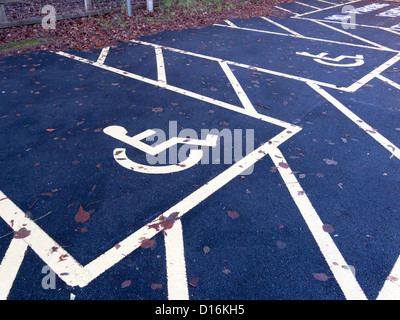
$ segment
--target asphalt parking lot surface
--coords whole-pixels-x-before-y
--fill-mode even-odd
[[[278,6],[287,16],[225,21],[206,28],[165,32],[95,51],[39,52],[0,59],[0,263],[0,298],[14,300],[38,299],[77,300],[101,299],[168,300],[291,300],[400,299],[399,229],[400,153],[400,2],[303,0]],[[349,4],[356,11],[352,16],[342,10]]]

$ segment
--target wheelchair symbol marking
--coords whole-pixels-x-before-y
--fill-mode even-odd
[[[119,126],[109,126],[102,131],[112,137],[136,148],[152,156],[156,155],[167,149],[172,147],[179,143],[200,146],[204,146],[215,147],[217,144],[218,135],[208,134],[204,140],[194,139],[190,139],[179,137],[173,137],[155,146],[151,146],[141,141],[156,134],[156,131],[149,129],[132,137],[128,137],[126,128]],[[191,149],[188,158],[180,163],[162,166],[152,166],[141,164],[131,160],[127,157],[125,148],[116,148],[113,153],[115,161],[123,167],[137,172],[153,174],[164,174],[182,171],[192,167],[198,163],[203,158],[203,150],[199,149]]]
[[[364,64],[364,59],[363,55],[357,55],[353,56],[345,55],[341,55],[335,58],[333,58],[327,57],[328,53],[323,52],[317,55],[314,55],[307,52],[296,52],[296,54],[308,57],[314,58],[313,60],[321,64],[332,66],[341,67],[351,67],[360,66]],[[345,59],[354,59],[354,63],[336,63]]]

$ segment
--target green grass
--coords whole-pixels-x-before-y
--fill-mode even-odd
[[[35,39],[28,39],[19,41],[11,42],[0,44],[0,51],[5,51],[9,50],[18,49],[35,45],[43,44],[51,42],[51,40],[49,39],[41,38],[37,38]]]

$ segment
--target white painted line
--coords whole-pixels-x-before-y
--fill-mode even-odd
[[[394,266],[389,275],[386,279],[383,286],[378,295],[377,300],[400,300],[400,256],[399,256]]]
[[[168,300],[189,300],[189,296],[187,279],[183,237],[182,224],[180,220],[174,222],[173,227],[165,232],[164,239],[165,239],[166,261],[168,292]]]
[[[281,28],[286,31],[287,31],[293,35],[298,36],[302,36],[302,35],[295,31],[272,20],[265,17],[260,17],[263,19],[266,21],[267,21]]]
[[[400,29],[400,23],[397,24],[392,26],[391,25],[390,29]]]
[[[362,0],[354,0],[349,2],[337,4],[329,7],[324,8],[320,8],[320,9],[305,13],[301,14],[297,14],[296,17],[300,17],[311,14],[323,11],[332,9],[338,7],[347,5],[352,4],[354,3],[364,1]]]
[[[156,218],[123,240],[116,244],[103,254],[89,263],[84,267],[77,262],[63,247],[58,244],[33,221],[24,214],[5,194],[0,191],[0,204],[0,216],[14,231],[18,232],[25,229],[23,241],[32,248],[47,265],[68,285],[84,287],[101,274],[123,259],[132,252],[141,246],[143,239],[150,239],[165,229],[160,223],[172,214],[178,212],[176,218],[180,218],[201,202],[263,158],[272,148],[276,148],[301,130],[298,126],[292,126],[274,137],[268,142],[258,148],[237,162]],[[6,274],[11,271],[4,269],[4,264],[2,271]],[[15,253],[15,248],[10,251]],[[152,227],[156,224],[160,227]]]
[[[397,7],[378,14],[377,16],[384,17],[389,17],[393,18],[398,17],[400,16],[400,7]]]
[[[364,27],[378,29],[393,33],[400,35],[400,33],[396,32],[395,29],[387,28],[388,27],[383,27],[372,25],[359,24],[357,23],[346,22],[347,26]],[[334,21],[332,20],[328,21],[321,19],[315,19],[304,17],[293,17],[291,18],[298,19],[312,21],[318,21],[322,22],[338,24],[342,24],[344,22],[340,21]]]
[[[240,84],[228,65],[226,61],[219,61],[219,63],[224,72],[225,73],[233,88],[241,102],[245,110],[250,114],[257,114],[257,112]]]
[[[301,2],[296,1],[294,2],[303,6],[309,7],[315,9],[321,9],[321,8],[306,4]]]
[[[110,47],[107,47],[103,48],[97,60],[97,63],[102,64],[104,64],[105,60],[106,59],[109,52]]]
[[[236,25],[229,20],[224,20],[229,26],[234,27],[238,27]]]
[[[222,60],[222,59],[196,53],[185,51],[184,50],[167,47],[164,46],[163,49],[175,52],[193,56],[210,60],[214,61],[221,62],[225,61],[227,64],[265,73],[279,76],[308,83],[311,81],[319,85],[326,87],[332,88],[338,90],[347,91],[347,88],[333,84],[312,80],[305,78],[267,69],[252,66],[227,60]],[[87,60],[77,57],[75,59],[73,55],[62,53],[58,53],[63,55],[68,56],[79,61],[87,63],[92,63]],[[227,108],[234,108],[234,111],[241,112],[238,107],[237,107],[223,103],[220,105]],[[132,42],[152,46],[157,46],[150,43],[136,40],[131,40]],[[380,50],[380,49],[373,47],[367,47],[373,49]],[[176,88],[174,90],[180,91],[183,89]],[[154,85],[157,85],[155,81],[153,79],[151,83],[155,83]],[[173,87],[167,84],[167,88],[171,88]],[[110,70],[116,68],[108,67]],[[127,72],[124,73],[129,76]],[[213,103],[216,104],[215,100]],[[282,34],[287,36],[287,34]],[[96,66],[96,64],[92,64]]]
[[[323,223],[311,203],[286,161],[283,155],[277,147],[270,151],[270,155],[292,197],[313,236],[321,251],[337,282],[348,300],[365,300],[367,299],[351,270],[329,234],[323,230]]]
[[[24,258],[28,245],[21,239],[13,238],[0,265],[0,300],[6,300],[8,296],[18,272]]]
[[[323,0],[316,0],[323,3],[331,4],[332,5],[336,5],[336,3],[331,2]]]
[[[369,40],[353,34],[349,32],[342,30],[344,29],[339,29],[329,25],[320,21],[312,21],[315,23],[319,24],[323,26],[341,33],[354,38],[358,40],[362,41],[378,48],[382,49],[386,51],[392,51],[393,49],[387,47],[374,42]]]
[[[381,80],[386,83],[387,83],[392,86],[399,90],[400,90],[400,84],[397,83],[385,77],[381,74],[380,74],[375,77]]]
[[[158,47],[157,47],[153,49],[155,49],[157,68],[158,81],[166,85],[167,84],[165,68],[164,60],[163,56],[162,49]]]
[[[384,51],[396,52],[400,52],[399,50],[396,50],[381,46],[381,47],[374,46],[370,46],[362,45],[351,43],[337,41],[325,39],[322,39],[310,37],[299,35],[295,35],[275,32],[249,28],[238,27],[234,28],[234,29],[246,31],[262,33],[290,37],[294,37],[302,39],[323,42],[349,46],[354,47],[366,48],[368,49]],[[214,26],[224,27],[228,28],[232,28],[232,27],[225,25],[218,24],[214,24]],[[320,22],[319,20],[309,19],[304,19],[307,20],[312,21],[316,21]]]
[[[273,6],[276,8],[283,11],[296,15],[296,13],[292,11],[281,7],[276,5],[277,6]]]
[[[399,61],[400,61],[400,53],[399,53],[381,65],[376,68],[368,74],[363,77],[359,80],[354,83],[350,86],[349,85],[348,89],[351,93],[356,91],[367,83],[371,80],[376,77],[388,68]]]
[[[64,52],[57,52],[55,53],[80,62],[89,64],[121,75],[159,87],[199,100],[206,102],[249,116],[286,128],[286,127],[294,126],[288,123],[287,122],[264,115],[256,113],[250,113],[244,108],[240,107],[218,100],[193,92],[170,85],[166,85],[162,82],[151,79],[141,76],[109,66],[104,65]],[[215,58],[187,52],[181,50],[163,47],[163,49],[174,51],[204,58],[215,61],[224,61],[221,59]],[[132,41],[133,42],[147,44],[146,42]],[[239,64],[228,62],[228,63],[239,66]],[[253,68],[249,66],[250,69],[257,70]],[[337,88],[337,86],[332,85],[332,87]],[[153,44],[148,44],[154,46]],[[310,79],[303,79],[306,80]]]
[[[317,85],[313,83],[309,83],[309,86],[312,88],[327,100],[346,116],[375,140],[380,144],[394,156],[400,160],[400,149],[388,140],[373,128],[365,122],[355,114],[347,108],[340,102],[327,92],[323,89]]]
[[[0,199],[7,198],[7,199],[0,201],[0,216],[15,232],[22,233],[22,240],[33,249],[44,262],[65,282],[69,285],[74,286],[78,285],[83,286],[87,285],[87,279],[90,277],[79,263],[72,258],[69,253],[65,251],[63,247],[58,244],[43,231],[36,223],[26,216],[24,212],[20,209],[0,191]]]

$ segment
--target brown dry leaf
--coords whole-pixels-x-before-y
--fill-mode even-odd
[[[51,192],[47,192],[38,194],[40,196],[45,196],[52,197],[53,195],[53,193]]]
[[[237,219],[240,215],[235,210],[231,210],[227,212],[229,217],[232,219]]]
[[[328,281],[330,277],[329,277],[324,273],[313,273],[313,276],[316,280],[324,282]]]
[[[322,227],[325,232],[330,233],[334,233],[335,231],[334,227],[332,225],[328,224],[324,224],[323,227]]]
[[[289,165],[286,163],[282,161],[282,162],[279,163],[279,166],[286,169],[289,168]]]
[[[145,249],[149,249],[149,248],[153,250],[156,246],[157,245],[156,240],[152,239],[148,239],[144,238],[145,239],[142,239],[141,243],[141,247]]]
[[[126,280],[122,282],[121,287],[121,288],[125,288],[130,286],[131,284],[131,280]]]
[[[81,205],[80,207],[74,218],[76,222],[83,223],[87,221],[90,217],[94,210],[89,211],[89,212],[84,210]]]
[[[190,280],[189,285],[193,287],[197,287],[198,285],[199,280],[199,276],[196,276]]]
[[[17,239],[22,239],[30,235],[31,233],[31,231],[27,229],[24,227],[20,229],[19,230],[14,232],[14,238]]]
[[[50,129],[46,129],[46,131],[51,132],[55,131],[57,129],[48,128]]]
[[[162,284],[158,283],[152,283],[150,286],[152,290],[161,290],[163,286]]]

